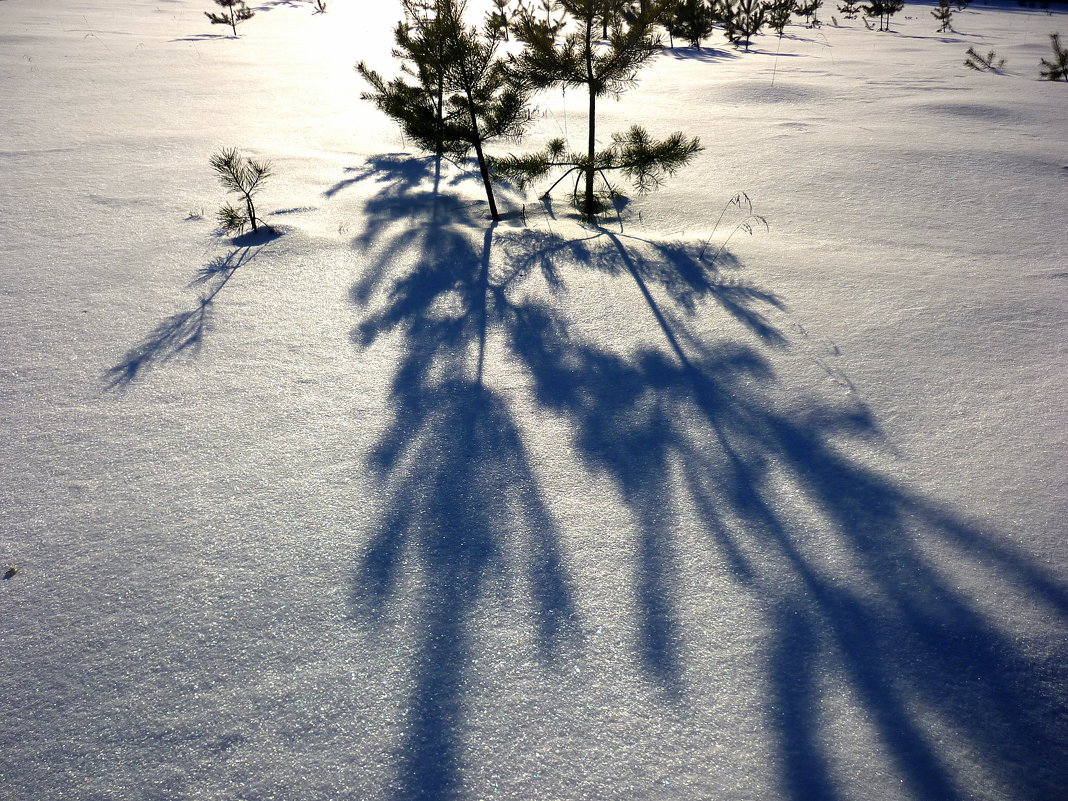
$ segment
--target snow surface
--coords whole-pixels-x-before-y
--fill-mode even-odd
[[[0,569],[19,568],[0,583],[0,799],[78,800],[652,799],[1063,800],[1068,782],[1068,563],[1065,559],[1068,282],[1068,86],[1037,80],[1050,31],[1068,32],[1066,14],[978,5],[954,17],[955,33],[937,34],[927,5],[910,3],[885,35],[851,22],[761,37],[743,54],[717,40],[664,53],[601,119],[604,136],[637,120],[659,136],[680,128],[706,145],[693,166],[598,229],[583,228],[563,204],[510,194],[507,221],[489,227],[476,176],[446,171],[435,193],[433,166],[358,96],[357,59],[387,70],[395,3],[331,0],[325,16],[296,1],[263,2],[235,40],[205,21],[206,0],[0,0],[0,431]],[[222,145],[273,160],[277,173],[259,202],[282,236],[232,240],[213,235],[212,211],[223,199],[207,160]],[[582,96],[558,91],[541,96],[531,146],[559,133],[583,140]],[[1005,75],[970,72],[962,63],[968,45],[1008,58]],[[727,202],[744,190],[770,225],[729,235],[744,216]]]

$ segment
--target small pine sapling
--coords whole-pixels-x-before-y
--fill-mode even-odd
[[[665,27],[672,41],[677,37],[688,42],[691,47],[699,49],[701,45],[701,40],[709,36],[714,30],[716,19],[712,8],[706,0],[676,0],[666,11],[664,21]]]
[[[204,12],[206,17],[210,20],[211,24],[222,24],[231,26],[235,38],[237,34],[237,25],[253,17],[255,12],[248,8],[244,0],[213,0],[222,9],[222,13]]]
[[[458,145],[445,119],[446,108],[445,67],[448,33],[444,28],[448,21],[434,8],[440,3],[417,0],[402,0],[405,20],[397,23],[394,33],[395,48],[392,55],[402,62],[402,75],[388,82],[364,62],[356,64],[356,70],[374,91],[361,93],[361,99],[371,101],[388,116],[400,123],[404,135],[415,142],[417,146],[440,157]]]
[[[764,4],[759,0],[737,0],[737,12],[735,16],[735,29],[737,33],[739,42],[744,41],[745,49],[749,50],[752,37],[757,34],[766,22],[766,12]],[[823,0],[818,0],[821,4]]]
[[[664,7],[659,3],[650,3],[636,14],[623,14],[629,0],[566,0],[562,5],[571,23],[564,34],[551,23],[543,23],[528,12],[524,15],[515,33],[525,46],[514,62],[514,76],[533,88],[545,88],[556,85],[586,89],[588,97],[586,154],[563,157],[563,147],[554,155],[553,148],[529,158],[508,162],[509,173],[516,177],[527,167],[529,176],[536,177],[557,166],[579,171],[585,187],[578,205],[585,215],[595,215],[603,206],[594,193],[595,177],[605,175],[596,146],[597,99],[607,96],[617,96],[634,83],[636,72],[660,51],[660,42],[654,27],[663,21]],[[596,36],[602,14],[613,10],[621,13],[612,16],[616,22],[606,41],[599,41]]]
[[[1068,82],[1068,51],[1060,45],[1059,33],[1051,33],[1050,38],[1055,60],[1051,61],[1041,58],[1041,77],[1050,81],[1063,80]]]
[[[500,220],[483,143],[495,138],[518,138],[530,120],[528,105],[530,91],[522,81],[512,80],[506,61],[496,53],[501,40],[500,28],[489,22],[482,32],[463,23],[464,0],[436,0],[432,7],[420,8],[406,0],[409,23],[400,23],[395,31],[398,48],[393,54],[404,61],[402,76],[388,82],[361,62],[357,70],[375,90],[361,95],[394,119],[421,148],[459,162],[474,150],[493,221]],[[408,84],[405,75],[415,78],[416,84]]]
[[[774,0],[766,5],[766,16],[768,26],[777,33],[780,38],[784,35],[786,25],[788,24],[796,10],[796,5],[795,0]]]
[[[861,12],[861,7],[857,0],[844,0],[844,2],[837,6],[837,10],[847,19],[855,19]]]
[[[966,58],[964,65],[976,71],[984,71],[1001,72],[1005,64],[1005,58],[997,59],[995,51],[991,50],[986,56],[979,54],[973,47],[969,47],[966,53]]]
[[[638,194],[645,194],[662,186],[667,177],[673,175],[703,149],[697,138],[688,138],[678,131],[663,140],[654,140],[642,126],[635,125],[623,133],[614,133],[610,146],[595,153],[592,162],[586,154],[567,150],[563,139],[553,139],[544,151],[522,156],[510,156],[494,160],[494,173],[514,181],[521,189],[559,169],[565,170],[541,196],[547,199],[555,187],[571,174],[577,175],[572,199],[584,213],[591,216],[606,205],[597,199],[592,206],[578,187],[580,181],[589,171],[598,175],[608,189],[609,197],[620,196],[608,179],[608,173],[618,172],[628,179]]]
[[[315,14],[322,14],[326,12],[327,4],[327,0],[313,0],[314,11],[312,12]]]
[[[249,225],[254,233],[260,223],[270,232],[270,227],[257,217],[253,197],[262,189],[264,182],[273,174],[270,162],[259,162],[241,156],[235,148],[221,150],[210,158],[210,164],[221,184],[228,192],[240,195],[244,208],[240,209],[228,202],[217,211],[216,218],[223,231],[230,233],[240,233]]]
[[[904,0],[871,0],[871,2],[862,6],[865,14],[869,17],[879,19],[879,32],[889,32],[890,18],[904,8]]]
[[[808,28],[814,28],[819,27],[821,23],[817,15],[818,10],[823,6],[823,0],[802,0],[797,4],[795,13],[806,18]]]
[[[939,0],[938,6],[931,11],[931,15],[940,23],[937,33],[952,32],[952,24],[953,12],[949,0]]]
[[[737,20],[738,10],[734,0],[712,0],[711,5],[715,21],[722,29],[724,35],[731,44],[736,44],[740,39]]]

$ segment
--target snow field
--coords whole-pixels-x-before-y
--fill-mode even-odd
[[[714,39],[703,52],[666,51],[619,101],[602,103],[604,135],[638,121],[659,136],[681,128],[707,147],[694,165],[597,232],[579,226],[558,197],[550,214],[533,195],[507,199],[516,214],[488,233],[478,182],[450,170],[435,198],[429,168],[359,96],[356,59],[387,69],[395,5],[332,1],[323,17],[296,3],[265,3],[232,41],[202,18],[207,2],[0,1],[0,300],[1,560],[21,570],[0,584],[0,799],[419,799],[1057,799],[1068,781],[1065,714],[1065,281],[1066,88],[1037,80],[1039,61],[1065,14],[973,5],[940,35],[926,4],[909,4],[882,36],[854,23],[759,37],[746,55]],[[221,199],[206,160],[221,145],[273,160],[277,173],[259,202],[283,236],[234,242],[212,236],[212,212]],[[580,96],[546,93],[529,143],[585,130]],[[712,270],[694,258],[706,237],[718,248],[739,218],[720,209],[743,190],[772,229],[734,235]],[[961,64],[968,45],[1007,57],[1006,75],[977,74]],[[207,307],[197,301],[227,273],[188,285],[218,259],[235,270]]]

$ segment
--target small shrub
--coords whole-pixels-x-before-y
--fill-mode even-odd
[[[236,26],[254,16],[255,12],[248,8],[244,0],[214,0],[215,4],[223,8],[222,13],[204,12],[212,24],[221,24],[228,25],[232,28],[234,36],[237,36]]]
[[[837,10],[844,15],[845,19],[855,19],[861,12],[861,5],[855,0],[844,0],[843,3],[837,6]]]
[[[981,55],[970,46],[966,52],[967,57],[964,63],[965,66],[978,71],[984,71],[1001,72],[1005,63],[1005,58],[997,59],[995,51],[991,50],[985,57]]]
[[[940,23],[937,33],[952,32],[952,25],[953,11],[948,0],[939,0],[938,6],[931,11],[932,16]]]
[[[786,25],[790,22],[792,16],[795,12],[796,6],[795,0],[772,0],[766,6],[767,25],[771,28],[781,37],[784,33]]]
[[[879,19],[879,26],[878,30],[881,32],[888,32],[891,17],[900,11],[904,8],[904,0],[871,0],[871,2],[862,6],[865,14],[869,17]]]
[[[1051,33],[1050,38],[1055,60],[1041,59],[1041,75],[1044,79],[1052,81],[1063,79],[1068,83],[1068,51],[1060,45],[1059,33]]]
[[[814,28],[819,27],[821,23],[817,16],[818,9],[823,6],[823,0],[801,0],[797,4],[795,13],[806,18],[808,28]]]
[[[253,197],[262,189],[264,182],[273,174],[270,162],[259,162],[241,156],[235,148],[221,150],[210,158],[210,164],[221,184],[228,192],[239,195],[244,208],[240,209],[229,203],[222,206],[216,213],[216,218],[222,230],[228,233],[242,233],[247,226],[254,232],[258,230],[258,224],[262,224],[269,231],[270,227],[257,217]]]

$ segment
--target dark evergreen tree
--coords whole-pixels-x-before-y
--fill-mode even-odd
[[[767,24],[781,37],[784,33],[786,25],[789,23],[796,10],[796,0],[772,0],[765,6],[766,10]]]
[[[677,37],[687,42],[694,48],[700,48],[701,40],[709,36],[715,28],[716,18],[708,0],[676,0],[666,8],[664,20],[665,27],[672,38]]]
[[[855,0],[844,0],[844,2],[837,6],[837,10],[844,15],[845,19],[855,19],[861,12],[861,4]]]
[[[752,37],[757,34],[766,22],[766,10],[761,0],[737,0],[736,11],[734,18],[734,29],[737,36],[736,42],[744,42],[745,50],[749,49]]]
[[[496,35],[504,41],[509,41],[511,28],[515,21],[520,15],[523,9],[522,2],[515,3],[511,0],[493,0],[493,9],[490,13],[487,23],[495,29]]]
[[[613,134],[611,146],[595,152],[591,160],[587,153],[568,151],[563,139],[553,139],[545,150],[524,156],[511,156],[493,161],[495,173],[511,179],[523,188],[557,170],[564,171],[542,195],[547,198],[556,186],[571,174],[577,175],[573,195],[576,205],[586,214],[591,216],[602,210],[603,204],[595,195],[592,199],[579,192],[578,185],[584,175],[593,174],[599,175],[611,194],[615,194],[607,175],[617,171],[630,180],[634,188],[641,194],[654,190],[663,184],[664,180],[690,161],[702,148],[697,138],[687,138],[679,131],[660,141],[653,139],[643,127],[634,125],[624,133]]]
[[[527,85],[509,73],[506,61],[497,54],[500,32],[490,23],[481,31],[464,22],[465,3],[461,0],[436,0],[432,10],[411,8],[410,25],[401,24],[397,30],[398,56],[406,61],[406,74],[418,82],[410,85],[403,75],[388,83],[362,63],[356,68],[375,90],[362,95],[400,123],[403,130],[423,148],[458,161],[474,151],[493,221],[500,220],[484,143],[499,137],[519,138],[530,118],[528,107],[529,91]]]
[[[617,95],[633,84],[637,71],[659,51],[660,43],[654,29],[663,19],[665,4],[650,2],[634,14],[627,0],[561,0],[560,5],[571,22],[565,34],[531,14],[525,15],[516,32],[526,46],[515,60],[516,73],[537,88],[559,85],[584,88],[588,95],[588,133],[585,153],[567,153],[563,141],[552,142],[546,150],[529,156],[504,158],[495,163],[496,169],[521,183],[544,176],[557,167],[569,174],[576,171],[585,184],[577,205],[588,216],[602,209],[595,192],[595,178],[616,169],[636,178],[639,189],[655,184],[663,174],[673,172],[700,148],[696,140],[687,140],[679,133],[662,142],[654,142],[638,126],[613,139],[613,146],[598,152],[596,146],[597,100],[605,96]],[[616,21],[605,40],[595,38],[602,13],[611,13]]]
[[[1047,80],[1054,81],[1063,79],[1068,83],[1068,51],[1060,45],[1059,33],[1051,33],[1050,38],[1054,56],[1054,61],[1041,58],[1041,76]]]
[[[817,15],[818,10],[823,6],[823,0],[798,0],[796,11],[798,15],[806,18],[808,27],[812,28],[819,27],[821,23]]]
[[[362,93],[361,98],[373,102],[385,113],[400,123],[404,134],[420,148],[441,156],[460,147],[461,143],[455,137],[457,132],[445,121],[445,64],[448,32],[446,20],[437,13],[439,0],[403,0],[404,20],[398,23],[394,31],[395,48],[392,55],[401,61],[401,75],[388,82],[363,62],[356,64],[356,70],[370,85],[373,91]]]
[[[206,17],[210,20],[211,24],[220,24],[229,25],[232,29],[234,36],[237,36],[237,25],[253,17],[255,12],[248,8],[244,0],[212,0],[223,10],[219,13],[211,12],[204,12]]]
[[[529,17],[536,17],[540,19],[544,14],[544,25],[549,29],[555,33],[560,31],[564,23],[565,16],[560,6],[559,0],[537,0],[537,6],[532,9],[523,8],[519,10],[520,14],[520,18]]]
[[[228,192],[239,195],[242,208],[237,208],[228,202],[217,211],[216,217],[222,229],[227,232],[240,233],[249,225],[254,233],[261,223],[269,230],[268,226],[257,217],[253,198],[259,192],[267,178],[273,174],[270,162],[259,162],[241,156],[235,148],[222,150],[211,157],[210,164],[221,184]]]
[[[937,32],[942,33],[952,31],[952,25],[953,11],[948,0],[939,0],[938,6],[931,11],[932,16],[941,24]]]
[[[895,14],[902,10],[904,6],[904,0],[871,0],[871,2],[862,6],[866,16],[879,19],[879,26],[878,30],[881,32],[889,31],[890,18]]]

